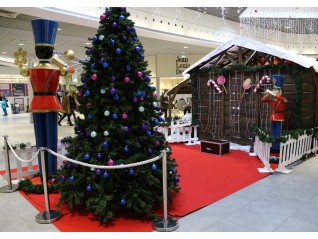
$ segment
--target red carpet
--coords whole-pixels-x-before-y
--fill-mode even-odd
[[[267,173],[259,173],[257,168],[262,168],[263,166],[259,159],[255,156],[251,156],[246,152],[231,150],[230,153],[220,156],[200,152],[200,145],[188,146],[181,144],[172,144],[172,157],[176,159],[178,164],[178,172],[181,176],[180,181],[181,191],[174,195],[173,205],[169,205],[168,210],[169,215],[176,217],[181,217],[192,212],[217,201],[259,180],[267,176]],[[74,215],[65,208],[59,208],[62,214],[62,218],[53,224],[61,231],[68,232],[101,232],[105,231],[114,232],[148,232],[153,231],[151,221],[127,220],[121,217],[111,225],[105,226],[94,220],[91,214],[81,215],[77,213]],[[36,194],[27,195],[20,191],[20,192],[35,208],[41,212],[45,211],[44,195],[34,195]],[[54,210],[58,200],[59,194],[50,194],[50,198],[51,210]]]

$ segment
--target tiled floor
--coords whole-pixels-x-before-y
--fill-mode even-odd
[[[304,160],[289,167],[293,170],[288,174],[274,173],[267,177],[225,198],[202,209],[192,213],[182,218],[178,221],[180,225],[176,232],[313,232],[305,237],[312,236],[317,239],[318,233],[318,156],[313,155]],[[39,212],[30,205],[17,191],[13,193],[0,193],[0,232],[50,232],[59,231],[53,224],[39,224],[35,222],[35,217]],[[10,115],[7,117],[0,117],[0,132],[1,136],[8,135],[10,144],[30,142],[34,144],[35,140],[29,114],[22,114]],[[73,127],[67,126],[66,121],[58,130],[59,139],[69,135],[73,135]],[[0,187],[7,184],[0,175]],[[0,145],[3,148],[3,139]]]

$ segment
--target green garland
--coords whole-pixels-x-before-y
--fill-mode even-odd
[[[43,194],[44,192],[43,184],[33,184],[31,180],[28,178],[24,178],[24,179],[20,181],[18,185],[19,189],[26,193],[27,194]],[[59,190],[58,183],[58,178],[55,176],[51,176],[50,178],[49,176],[48,182],[51,182],[47,184],[48,193],[55,192]],[[56,182],[52,183],[52,179],[56,180],[54,181]],[[35,174],[34,176],[39,176],[39,174]]]
[[[289,135],[291,139],[296,139],[296,140],[301,136],[305,134],[308,135],[314,135],[312,136],[316,139],[318,139],[318,128],[304,129],[299,129],[288,131],[283,131],[281,137],[279,138],[275,138],[271,136],[272,135],[265,132],[256,125],[253,125],[251,128],[254,133],[259,137],[261,141],[271,143],[277,143],[281,142],[284,143],[289,140]]]

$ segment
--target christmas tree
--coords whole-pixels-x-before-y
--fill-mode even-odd
[[[144,59],[144,49],[137,36],[133,21],[127,18],[131,15],[121,6],[120,8],[107,8],[101,16],[96,35],[92,37],[92,47],[86,49],[87,58],[83,62],[83,72],[81,76],[82,85],[78,87],[77,99],[80,105],[79,110],[83,117],[79,117],[75,127],[75,137],[69,137],[65,140],[68,144],[66,157],[93,165],[107,166],[132,164],[151,159],[162,154],[163,150],[167,150],[167,169],[168,173],[167,184],[169,201],[172,202],[172,192],[178,192],[180,189],[178,185],[180,175],[177,174],[177,166],[175,159],[171,158],[171,152],[163,134],[156,131],[156,126],[164,122],[156,94],[156,88],[152,85],[150,77],[151,72],[147,70],[147,63]],[[101,222],[107,222],[118,216],[129,215],[138,218],[153,218],[155,209],[161,205],[163,199],[162,182],[162,160],[130,168],[112,169],[103,169],[88,167],[66,161],[61,167],[60,174],[60,196],[59,205],[66,203],[69,209],[80,210],[84,209],[95,214]]]

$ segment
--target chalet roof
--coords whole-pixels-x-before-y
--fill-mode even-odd
[[[280,47],[275,46],[266,44],[253,40],[239,36],[232,39],[209,53],[198,61],[185,70],[182,74],[186,79],[189,74],[193,69],[200,68],[207,66],[210,64],[217,65],[221,67],[225,67],[231,64],[235,64],[235,59],[232,53],[236,53],[240,50],[245,55],[245,59],[243,59],[242,63],[246,64],[253,56],[257,51],[259,54],[263,54],[266,59],[268,54],[269,55],[277,57],[281,59],[285,59],[298,64],[306,68],[312,67],[318,73],[318,63],[315,58],[313,58],[297,54]]]

